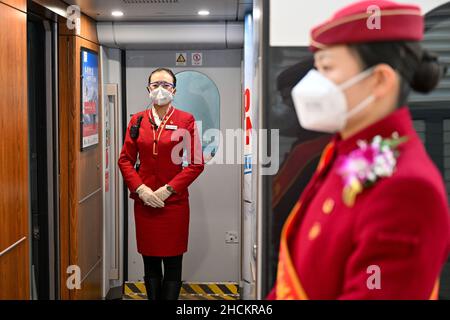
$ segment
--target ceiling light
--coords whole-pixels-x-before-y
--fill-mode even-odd
[[[123,16],[123,12],[121,11],[113,11],[112,14],[112,16],[119,17]]]
[[[198,14],[202,16],[206,16],[210,14],[211,13],[207,10],[202,10],[198,11]]]

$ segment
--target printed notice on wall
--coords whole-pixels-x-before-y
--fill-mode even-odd
[[[85,49],[81,49],[81,91],[81,149],[83,149],[98,144],[99,139],[98,128],[98,70],[98,56],[95,52]]]

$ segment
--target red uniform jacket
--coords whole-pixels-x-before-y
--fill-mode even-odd
[[[437,279],[448,256],[450,239],[450,226],[447,197],[441,176],[428,156],[422,143],[414,130],[408,108],[402,108],[346,140],[341,140],[338,134],[324,153],[323,161],[293,210],[284,228],[281,243],[277,282],[267,299],[429,299],[436,290]],[[348,206],[342,201],[343,180],[337,171],[337,158],[356,149],[358,140],[370,141],[375,136],[390,137],[394,131],[401,136],[408,136],[408,141],[398,147],[399,155],[395,172],[392,176],[380,179],[372,187],[366,188],[357,197],[353,207]],[[372,277],[376,274],[380,275],[377,281]]]
[[[188,187],[200,174],[204,168],[203,156],[201,144],[195,124],[195,119],[191,114],[171,107],[159,128],[155,130],[150,120],[150,110],[137,113],[132,118],[128,126],[124,143],[118,162],[123,178],[131,193],[130,197],[135,199],[134,209],[138,252],[147,256],[172,256],[179,255],[187,251],[189,223],[189,214]],[[173,187],[176,193],[171,195],[165,202],[165,208],[154,208],[144,205],[135,191],[141,184],[145,184],[154,191],[167,184]],[[134,141],[130,135],[130,127],[136,124],[139,116],[143,116],[139,131],[139,137]],[[181,158],[183,152],[181,142],[186,143],[188,165],[183,168]],[[138,156],[140,163],[139,171],[136,171],[135,166]],[[172,153],[176,156],[172,159]]]

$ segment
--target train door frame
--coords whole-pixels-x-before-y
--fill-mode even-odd
[[[31,90],[43,90],[40,100],[41,106],[36,105],[34,99],[29,99],[30,170],[29,174],[30,184],[30,199],[37,201],[34,207],[38,212],[33,216],[33,206],[30,206],[30,232],[32,236],[30,240],[31,244],[30,256],[31,278],[31,299],[58,299],[58,276],[59,272],[58,261],[58,214],[59,210],[58,197],[58,152],[57,133],[58,127],[57,98],[57,23],[45,16],[41,8],[31,6],[28,11],[27,18],[27,24],[34,23],[42,26],[43,46],[38,50],[42,50],[39,57],[32,55],[28,46],[28,93],[32,97]],[[39,67],[43,71],[43,75],[32,74],[37,71],[33,67],[36,58],[44,59],[43,66]],[[39,75],[41,79],[34,82],[42,81],[37,88],[30,79]],[[34,160],[37,164],[37,169],[34,174],[31,169]],[[27,42],[30,47],[30,29],[27,29]],[[38,121],[36,116],[41,112],[45,112]],[[33,182],[37,194],[33,193],[32,184]],[[42,161],[36,160],[40,153]],[[46,135],[41,134],[45,129]],[[41,217],[39,211],[44,212]],[[37,269],[33,268],[37,263]],[[33,141],[34,135],[37,140]]]
[[[205,60],[203,66],[199,67],[183,66],[175,66],[175,61],[171,58],[176,56],[176,50],[171,49],[158,51],[152,50],[132,51],[134,50],[127,51],[126,61],[121,64],[127,68],[121,75],[126,75],[128,81],[122,80],[122,88],[129,88],[127,94],[122,94],[122,98],[127,97],[127,103],[123,103],[122,106],[126,106],[126,111],[123,115],[123,127],[126,130],[130,114],[137,111],[134,106],[141,104],[132,99],[146,101],[143,93],[130,92],[130,88],[137,87],[134,85],[130,85],[130,80],[135,78],[136,75],[130,76],[130,61],[143,64],[143,60],[131,58],[129,54],[147,56],[141,53],[145,52],[157,54],[157,59],[163,59],[156,61],[154,58],[151,63],[145,63],[146,72],[160,65],[168,66],[176,73],[189,70],[196,71],[204,74],[213,80],[219,89],[221,98],[230,99],[227,95],[222,92],[221,85],[225,89],[236,87],[236,102],[237,110],[235,115],[225,117],[225,109],[221,108],[221,128],[226,128],[225,121],[231,121],[228,117],[236,117],[232,127],[240,128],[241,124],[241,106],[242,102],[241,83],[242,53],[242,48],[232,50],[239,51],[239,61],[237,51],[232,54],[228,52],[228,59],[223,59],[213,58],[212,54],[220,54],[220,57],[225,57],[225,49],[209,50],[198,50],[203,52]],[[236,261],[236,270],[231,271],[237,276],[228,276],[225,272],[231,272],[229,268],[224,271],[224,275],[216,276],[212,274],[219,271],[218,267],[211,268],[210,272],[199,277],[196,276],[201,273],[199,268],[194,269],[190,261],[194,261],[193,256],[201,252],[208,252],[206,249],[202,251],[196,243],[194,237],[189,238],[189,247],[197,250],[190,250],[183,262],[183,280],[189,282],[239,282],[240,276],[240,247],[236,251],[236,257],[234,256],[235,252],[233,248],[233,258],[227,261]],[[132,234],[134,223],[132,204],[128,204],[128,190],[126,190],[125,203],[126,214],[124,214],[126,223],[124,226],[124,241],[131,241],[125,244],[124,255],[124,271],[128,276],[128,280],[135,281],[139,281],[143,271],[136,269],[142,267],[140,258],[135,258],[137,254]],[[212,71],[215,67],[218,70],[225,67],[216,65],[218,60],[222,64],[233,63],[233,69],[239,69],[239,71],[235,70],[233,72],[240,72],[233,79],[240,79],[231,86],[226,86],[224,83],[216,81],[220,78],[219,74]],[[192,214],[190,222],[190,228],[194,226],[199,227],[195,220],[199,218],[194,216],[196,211],[193,205],[195,202],[195,197],[201,195],[191,188],[197,188],[196,184],[200,183],[204,179],[209,176],[214,175],[214,170],[206,169],[208,175],[202,174],[193,186],[190,187],[191,196],[190,200],[191,205],[190,209]],[[237,198],[235,203],[237,204],[236,213],[236,225],[228,226],[228,230],[240,232],[241,207],[239,198]],[[236,186],[241,188],[240,177],[241,166],[235,170],[237,174],[236,181]],[[219,241],[229,248],[235,247],[237,243],[225,244],[225,237]],[[195,50],[186,50],[188,58]],[[147,81],[148,73],[142,76],[143,81]],[[222,106],[227,105],[227,101],[221,101]],[[190,230],[191,235],[198,234]],[[202,245],[206,245],[207,242],[203,241]],[[222,70],[229,77],[229,73]],[[230,168],[223,167],[226,171]],[[215,240],[214,245],[219,245]],[[225,236],[225,229],[223,234]]]

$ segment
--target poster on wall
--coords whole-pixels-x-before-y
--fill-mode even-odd
[[[81,150],[98,144],[99,139],[98,124],[98,56],[96,52],[83,48],[81,50],[81,117],[80,115],[81,123]]]

